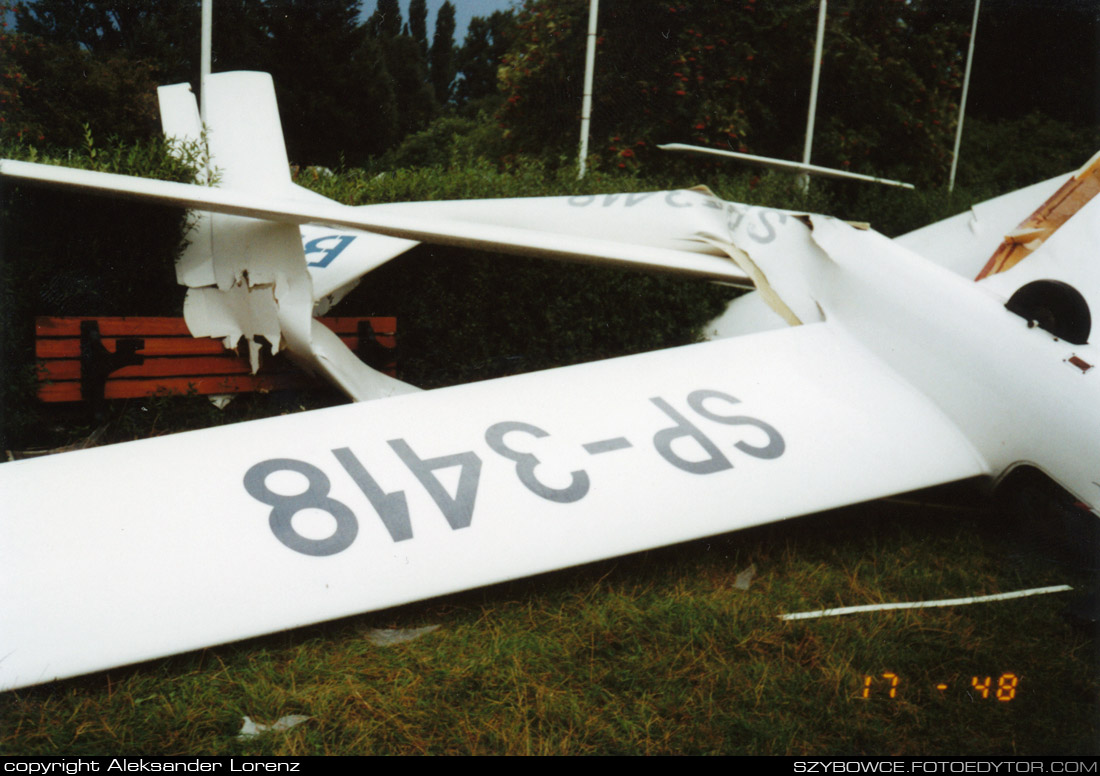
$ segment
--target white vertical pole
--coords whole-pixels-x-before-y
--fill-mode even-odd
[[[807,124],[802,163],[809,164],[811,157],[818,90],[823,47],[823,40],[825,28],[827,8],[827,0],[820,1],[816,37]],[[803,172],[799,177],[799,183],[803,192],[808,191],[809,181],[809,176]]]
[[[583,178],[586,170],[586,159],[588,151],[589,133],[592,99],[595,52],[597,30],[598,0],[590,0],[590,8],[586,52],[586,65],[584,81],[582,105],[578,173],[578,179]]]
[[[207,117],[207,90],[206,85],[207,79],[211,72],[212,28],[212,0],[202,0],[201,11],[201,45],[200,68],[200,116],[205,123]]]
[[[974,10],[967,57],[967,61],[961,98],[959,108],[959,114],[949,180],[949,192],[953,191],[956,176],[958,159],[961,143],[963,128],[965,108],[967,100],[969,82],[975,45],[976,31],[979,16],[980,0],[975,0]]]

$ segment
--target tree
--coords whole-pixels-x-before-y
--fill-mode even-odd
[[[402,19],[398,0],[378,0],[375,11],[367,21],[367,28],[372,37],[387,38],[395,38],[401,33],[402,25]]]
[[[83,147],[88,133],[101,142],[112,136],[126,143],[147,138],[157,133],[156,82],[152,65],[134,61],[118,53],[98,57],[72,43],[48,41],[28,34],[0,34],[0,105],[0,139],[23,140],[40,147]]]
[[[212,11],[213,18],[212,41],[212,65],[215,72],[238,70],[267,70],[270,57],[270,33],[267,8],[263,0],[214,0]],[[197,51],[196,42],[191,40],[189,46]],[[197,71],[190,76],[193,80],[197,75]]]
[[[52,41],[74,44],[97,56],[121,55],[130,59],[148,62],[153,66],[157,79],[163,82],[189,80],[197,74],[199,28],[200,14],[198,0],[182,0],[168,4],[150,0],[37,0],[32,3],[24,2],[16,5],[15,16],[18,30]]]
[[[496,11],[488,17],[474,17],[470,22],[464,43],[456,54],[456,67],[461,76],[455,87],[455,98],[460,106],[499,94],[497,73],[514,35],[515,16],[511,11]]]
[[[605,0],[601,5],[591,136],[594,152],[623,166],[631,166],[659,142],[684,142],[793,159],[801,158],[818,0],[765,4],[750,0],[679,0]],[[951,144],[951,108],[958,96],[966,28],[929,11],[939,0],[898,0],[887,5],[878,0],[838,0],[830,5],[813,162],[928,181],[946,172]],[[552,154],[573,154],[581,104],[588,1],[584,0],[529,0],[518,16],[516,38],[499,72],[507,97],[499,115],[514,149],[546,148]]]
[[[338,165],[342,156],[348,163],[361,164],[368,156],[381,152],[396,140],[397,119],[394,82],[386,66],[380,42],[369,38],[358,21],[359,3],[355,0],[269,0],[269,20],[268,69],[273,75],[290,160],[300,164]]]
[[[409,9],[409,32],[420,48],[422,58],[426,61],[428,56],[429,48],[427,33],[427,9],[426,0],[410,0]]]
[[[974,65],[966,112],[992,119],[1017,119],[1035,110],[1054,118],[1094,126],[1100,122],[1100,5],[1093,0],[1002,0],[982,4],[977,36]],[[1011,85],[1012,99],[1007,98],[1005,85]]]
[[[420,54],[419,46],[411,36],[401,35],[390,39],[383,38],[379,42],[383,51],[387,69],[392,77],[396,96],[397,118],[397,139],[424,128],[436,113],[438,108],[428,74],[427,65]]]
[[[446,0],[438,11],[434,35],[429,57],[431,83],[437,100],[441,104],[445,104],[450,100],[452,84],[455,76],[454,54],[455,8],[450,1]]]

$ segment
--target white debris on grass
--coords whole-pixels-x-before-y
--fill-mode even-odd
[[[440,625],[431,625],[426,627],[407,629],[371,629],[366,632],[367,639],[375,646],[390,646],[410,641],[437,630]]]
[[[242,727],[237,738],[242,739],[254,737],[266,732],[273,731],[283,732],[311,719],[311,717],[302,715],[288,715],[280,718],[274,723],[270,725],[255,722],[248,716],[242,717]]]

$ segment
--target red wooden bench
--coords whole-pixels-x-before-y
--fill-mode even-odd
[[[281,355],[265,358],[258,374],[251,374],[248,357],[225,349],[220,340],[192,337],[182,318],[133,317],[40,317],[36,319],[36,356],[38,360],[38,399],[47,402],[93,401],[170,394],[213,394],[279,390],[307,386],[311,379]],[[370,365],[391,375],[395,375],[396,319],[392,317],[319,318]]]

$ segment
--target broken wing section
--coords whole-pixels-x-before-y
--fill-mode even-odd
[[[0,586],[0,690],[25,686],[376,609],[987,473],[987,466],[940,411],[832,324],[824,323],[264,420],[0,465]]]
[[[1016,229],[1008,234],[975,279],[980,280],[1012,268],[1036,250],[1100,192],[1100,153],[1098,153],[1045,200],[1041,206],[1019,224]]]
[[[1070,176],[1062,175],[975,205],[967,211],[895,238],[895,242],[925,258],[967,279],[974,279],[1008,234],[1042,203],[1062,186]]]
[[[1082,316],[1074,315],[1073,310],[1058,303],[1058,299],[1050,299],[1028,313],[1029,320],[1038,320],[1041,326],[1073,342],[1089,340],[1089,317],[1095,318],[1100,307],[1100,263],[1097,256],[1097,247],[1100,243],[1100,197],[1094,197],[1077,207],[1072,215],[1047,234],[1040,234],[1031,245],[1016,244],[1010,250],[1010,259],[1018,256],[1016,249],[1026,252],[1026,260],[1017,261],[1010,268],[991,274],[979,282],[981,286],[1003,300],[1008,300],[1020,289],[1036,281],[1058,281],[1071,287],[1082,296],[1087,306]],[[1081,317],[1084,328],[1079,338],[1062,329],[1074,317]]]
[[[198,212],[189,235],[190,240],[177,265],[177,280],[189,288],[183,312],[191,334],[222,339],[226,347],[234,350],[242,337],[247,341],[253,372],[258,368],[262,342],[268,342],[273,353],[285,348],[298,364],[331,380],[353,399],[362,400],[417,390],[362,363],[346,346],[312,318],[316,310],[325,311],[354,284],[352,278],[331,278],[321,265],[323,293],[317,295],[304,251],[302,235],[295,224],[265,222],[233,215]],[[286,197],[314,201],[319,198],[292,184],[271,78],[263,73],[236,72],[213,75],[207,81],[207,117],[205,137],[194,99],[187,84],[163,87],[158,91],[165,133],[181,142],[206,143],[211,167],[206,178],[226,190],[257,193],[277,192]],[[385,237],[366,236],[355,249],[385,262],[416,243]]]
[[[896,238],[897,242],[920,255],[965,277],[983,280],[1011,269],[1040,247],[1100,192],[1100,152],[1075,172],[1062,175],[975,205],[968,211]]]

